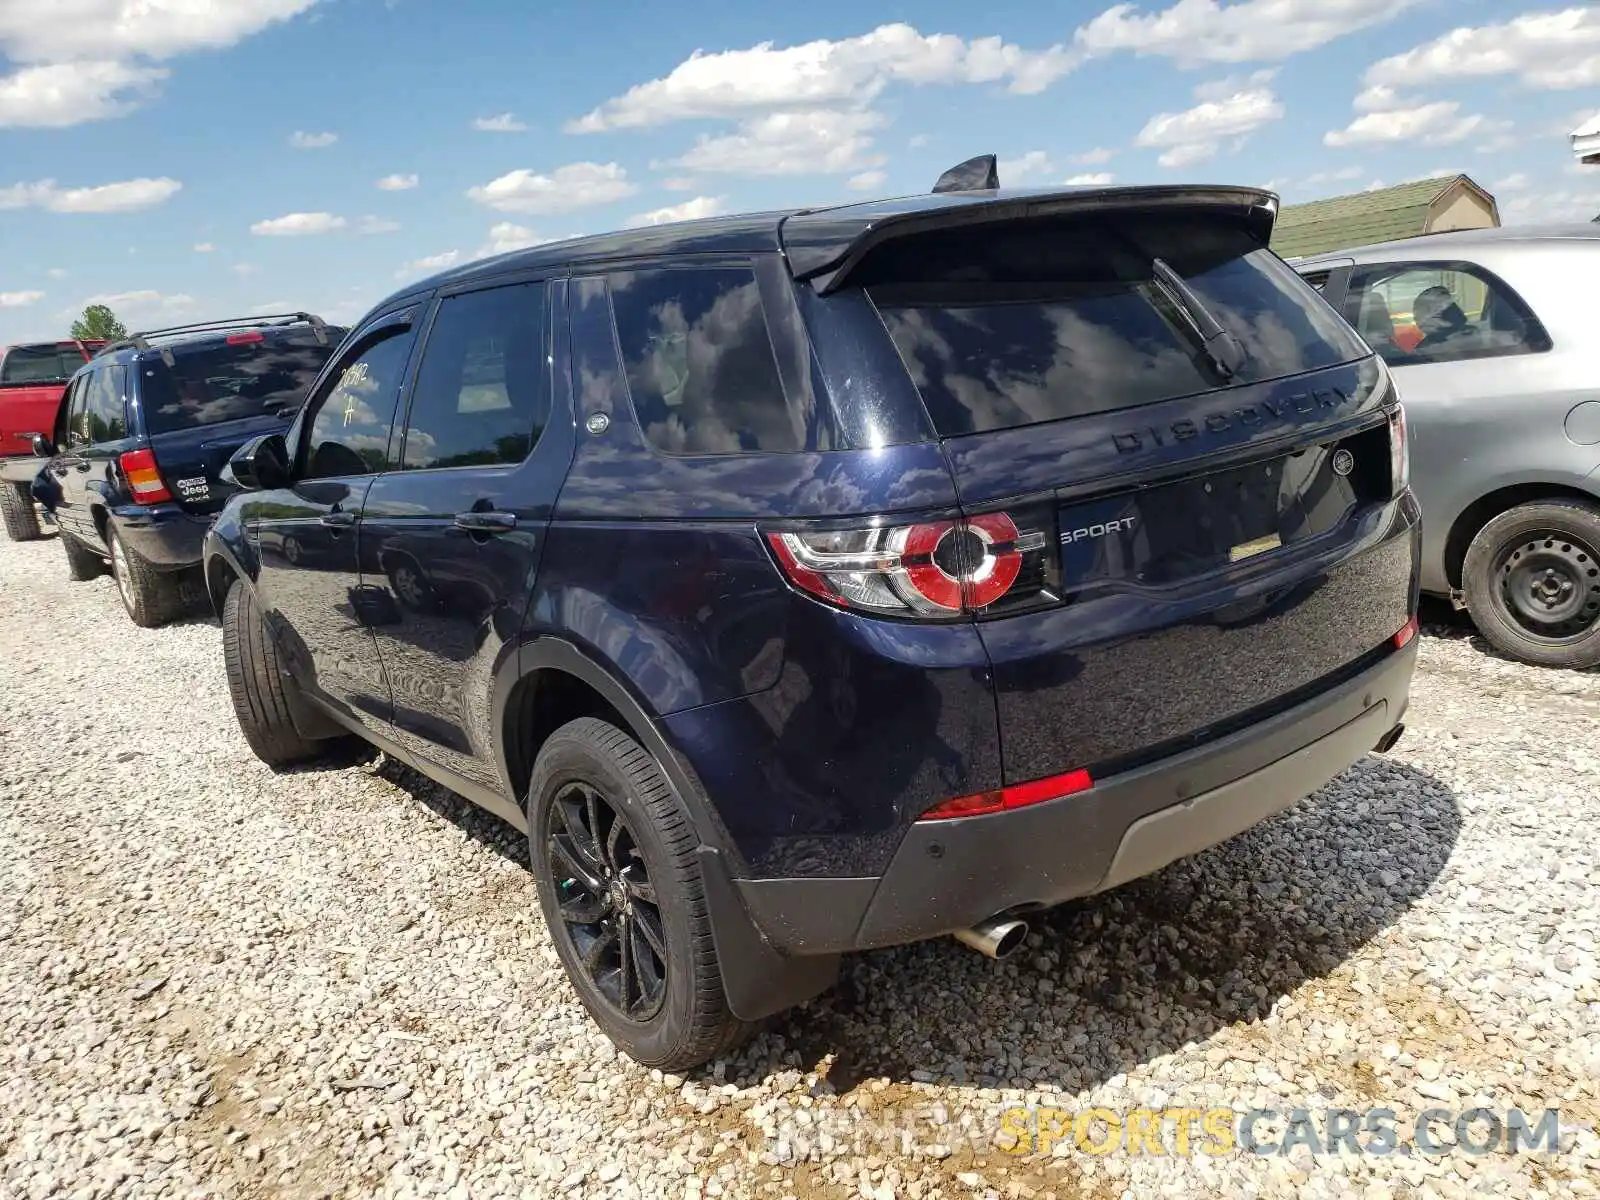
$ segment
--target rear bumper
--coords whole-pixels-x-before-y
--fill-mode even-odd
[[[111,509],[111,520],[128,547],[159,570],[179,570],[199,565],[203,557],[204,538],[213,518],[208,515],[192,515],[173,503],[149,506],[121,505]]]
[[[0,457],[0,481],[15,484],[30,484],[44,466],[45,460],[30,454],[23,456],[8,456]]]
[[[1318,789],[1370,751],[1404,717],[1417,650],[1415,640],[1344,682],[1286,711],[1204,746],[1107,778],[1086,792],[999,814],[912,824],[882,876],[870,878],[741,880],[735,884],[753,921],[774,947],[789,955],[826,954],[906,943],[963,929],[998,913],[1044,907],[1118,886],[1236,835]]]

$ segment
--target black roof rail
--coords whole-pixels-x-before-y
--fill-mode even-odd
[[[328,345],[327,323],[319,316],[304,311],[288,313],[265,314],[192,323],[132,333],[125,339],[109,343],[96,352],[95,357],[131,347],[141,351],[159,349],[164,362],[171,368],[173,359],[169,349],[152,346],[151,339],[207,332],[222,332],[227,330],[269,327],[281,327],[304,323],[311,326],[320,345]]]
[[[996,155],[988,154],[969,159],[945,171],[936,182],[932,190],[936,193],[959,191],[997,190],[999,186]]]

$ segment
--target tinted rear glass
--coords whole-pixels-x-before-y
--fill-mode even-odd
[[[328,345],[317,344],[313,333],[238,345],[218,344],[192,348],[172,347],[175,364],[170,368],[158,357],[137,364],[140,377],[139,397],[145,411],[146,431],[152,435],[293,409],[305,401],[307,390],[339,341],[340,331],[328,329]]]
[[[22,384],[64,382],[86,361],[74,346],[63,348],[52,345],[35,347],[19,346],[5,352],[4,361],[0,365],[0,384]]]
[[[1019,222],[988,231],[930,234],[887,245],[871,266],[867,286],[941,436],[958,435],[1106,412],[1215,389],[1220,385],[1182,329],[1182,317],[1155,286],[1150,265],[1157,256],[1177,271],[1220,324],[1240,340],[1245,358],[1233,381],[1246,384],[1288,376],[1360,358],[1366,352],[1336,312],[1245,229],[1217,219],[1132,216],[1093,222]]]

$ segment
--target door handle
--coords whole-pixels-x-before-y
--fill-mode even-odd
[[[90,468],[89,462],[78,462],[74,464],[76,470],[80,472],[87,472]]]
[[[514,513],[502,511],[470,511],[456,514],[454,521],[456,527],[475,534],[498,534],[514,530],[517,524],[517,519]]]
[[[355,523],[356,519],[355,514],[338,510],[334,510],[320,516],[320,523],[327,527],[339,529],[351,528]]]

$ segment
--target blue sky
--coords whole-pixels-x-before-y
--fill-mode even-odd
[[[926,191],[943,168],[976,152],[1000,154],[1002,183],[1221,181],[1273,185],[1289,202],[1462,170],[1497,193],[1506,223],[1600,214],[1600,169],[1573,166],[1566,133],[1600,109],[1600,7],[1534,7],[1517,0],[1155,0],[1151,3],[811,3],[781,6],[480,0],[0,0],[0,342],[61,334],[86,301],[107,300],[134,328],[290,306],[348,322],[410,277],[518,244],[672,217]]]

